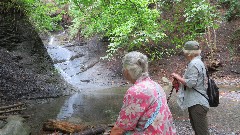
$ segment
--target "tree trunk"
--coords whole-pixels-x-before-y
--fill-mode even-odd
[[[79,132],[84,130],[87,129],[87,126],[80,124],[82,125],[73,124],[69,122],[65,121],[61,121],[50,119],[48,121],[43,124],[43,131],[59,131],[65,133],[70,133]]]
[[[213,27],[214,39],[214,50],[218,49],[217,48],[216,43],[216,37],[217,39],[216,35],[216,31]]]

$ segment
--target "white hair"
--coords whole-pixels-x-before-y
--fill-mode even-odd
[[[183,49],[184,54],[190,56],[199,56],[201,54],[201,50],[187,50]]]
[[[139,52],[135,51],[131,52],[130,52],[125,55],[122,61],[123,65],[123,69],[127,69],[128,70],[131,77],[136,80],[142,76],[148,76],[148,60],[147,56]]]

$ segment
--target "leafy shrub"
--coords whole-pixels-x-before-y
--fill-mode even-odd
[[[53,15],[56,11],[58,8],[52,3],[45,3],[41,1],[37,0],[8,0],[10,1],[6,1],[0,2],[0,6],[3,7],[1,12],[19,12],[25,15],[26,15],[30,22],[34,25],[36,29],[42,32],[45,31],[51,31],[58,28],[58,21],[61,20],[61,14],[60,14],[53,16]]]
[[[219,3],[223,6],[228,9],[225,15],[226,20],[230,21],[235,19],[240,18],[240,1],[238,0],[219,0]]]

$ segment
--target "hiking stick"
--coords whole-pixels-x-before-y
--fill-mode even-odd
[[[176,90],[176,94],[178,92],[179,88],[179,84],[177,79],[175,77],[172,83],[172,88],[169,95],[167,99],[167,103],[168,103],[171,97],[173,90],[174,88]]]
[[[167,103],[168,103],[171,97],[174,87],[173,85],[172,88],[167,99]]]

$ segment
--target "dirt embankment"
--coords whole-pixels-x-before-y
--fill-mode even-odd
[[[19,101],[31,99],[51,97],[57,97],[62,95],[62,90],[72,88],[67,85],[55,71],[53,65],[53,63],[36,31],[34,29],[24,16],[16,12],[12,11],[13,12],[1,13],[0,16],[0,20],[1,24],[0,31],[0,92],[0,105],[11,104],[15,103]]]

